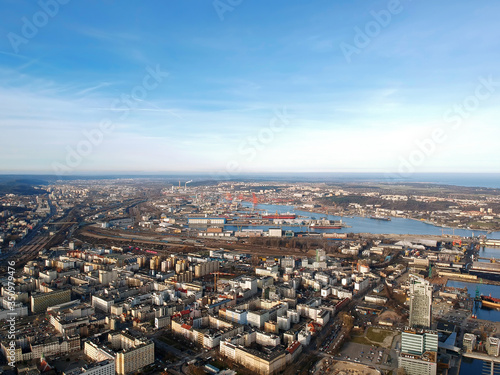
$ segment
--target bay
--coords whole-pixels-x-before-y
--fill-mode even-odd
[[[314,219],[326,218],[330,220],[341,220],[351,228],[333,229],[316,229],[313,231],[321,233],[325,232],[330,233],[362,233],[385,234],[437,235],[452,234],[464,237],[470,237],[474,235],[487,235],[488,238],[496,239],[500,239],[500,232],[496,232],[488,233],[484,231],[462,229],[442,228],[417,220],[402,218],[391,218],[391,221],[377,220],[371,219],[367,217],[343,217],[294,209],[294,206],[265,204],[259,204],[256,208],[272,213],[283,213],[292,212],[307,219],[316,218]],[[294,232],[307,231],[307,226],[297,227],[288,227],[284,226],[283,229],[288,230],[293,230]],[[271,223],[269,226],[249,226],[243,228],[266,229],[270,226],[277,226]],[[237,226],[227,226],[226,230],[237,230]],[[247,202],[242,202],[243,206],[251,208],[251,204]]]

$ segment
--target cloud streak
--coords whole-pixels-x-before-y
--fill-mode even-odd
[[[103,118],[113,119],[116,128],[108,139],[74,171],[143,169],[148,171],[189,170],[218,170],[233,158],[243,141],[266,126],[275,109],[285,106],[294,116],[294,121],[266,147],[267,151],[250,162],[242,161],[243,171],[271,171],[395,170],[399,159],[416,138],[426,138],[430,129],[440,125],[442,113],[470,93],[477,76],[500,76],[497,19],[500,4],[487,0],[477,4],[444,0],[438,4],[426,2],[405,2],[405,8],[348,64],[338,47],[340,42],[352,40],[355,26],[362,27],[373,19],[372,12],[384,9],[386,2],[369,3],[359,0],[344,2],[321,1],[312,4],[297,0],[289,0],[285,5],[260,1],[246,2],[220,22],[210,4],[193,8],[182,2],[154,2],[138,9],[129,4],[71,2],[17,55],[9,52],[8,40],[0,41],[0,129],[3,138],[14,141],[0,149],[0,171],[14,170],[50,171],[50,161],[64,158],[65,146],[77,143],[83,132],[95,128]],[[422,171],[453,170],[477,166],[485,171],[499,169],[495,141],[500,135],[497,120],[500,114],[496,101],[486,102],[471,115],[466,126],[456,134],[452,145],[446,144],[422,165]],[[159,64],[170,73],[165,82],[144,99],[130,91],[143,80],[144,67]],[[5,17],[5,30],[19,30],[23,16],[38,9],[36,4],[11,2]],[[126,116],[119,118],[124,109],[117,106],[116,99],[135,103]],[[476,157],[469,145],[479,149]]]

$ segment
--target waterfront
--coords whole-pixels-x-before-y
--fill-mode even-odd
[[[479,288],[480,294],[493,296],[498,298],[500,295],[500,285],[493,285],[478,283],[472,283],[459,281],[449,280],[446,286],[461,288],[467,287],[469,296],[474,299],[476,293],[476,289]],[[462,357],[459,375],[477,374],[484,373],[490,373],[491,367],[491,362],[481,360]],[[479,307],[474,309],[478,319],[496,322],[500,322],[500,311],[494,309],[484,308],[477,306]],[[481,248],[479,251],[478,256],[486,258],[500,257],[500,248]],[[500,373],[500,364],[494,364],[494,373]]]
[[[391,218],[391,221],[375,220],[365,217],[343,217],[294,209],[294,206],[281,205],[259,204],[256,208],[272,213],[278,212],[279,213],[293,212],[305,219],[314,219],[326,218],[330,220],[341,220],[350,227],[339,229],[313,230],[320,233],[326,232],[330,233],[334,232],[339,233],[362,233],[385,234],[401,234],[424,235],[440,235],[445,234],[450,235],[454,234],[463,237],[470,237],[474,235],[485,235],[485,231],[461,229],[443,228],[439,227],[417,220],[402,218]],[[304,231],[309,231],[306,225],[293,227],[284,225],[283,230],[291,230],[295,232]],[[500,239],[500,232],[492,232],[487,235],[488,238]],[[266,230],[269,226],[250,226],[247,228]],[[226,230],[237,230],[242,227],[231,226],[227,226]],[[242,206],[251,207],[251,204],[243,201]],[[271,227],[277,225],[270,224]]]
[[[491,259],[495,258],[496,259],[500,259],[500,247],[495,248],[489,247],[481,247],[478,253],[478,257]],[[485,261],[487,262],[489,260],[483,259],[479,261]]]
[[[470,297],[474,298],[476,293],[476,289],[479,288],[480,294],[486,295],[490,295],[496,298],[500,298],[500,285],[493,285],[478,283],[473,283],[451,280],[447,281],[447,286],[451,287],[462,288],[467,287]],[[488,320],[496,322],[500,322],[500,311],[498,310],[480,307],[475,310],[477,314],[478,319]]]
[[[477,359],[473,359],[462,357],[459,375],[480,374],[484,373],[489,374],[491,367],[491,362],[481,360]],[[500,369],[500,365],[495,363],[494,368],[495,373],[499,373]]]

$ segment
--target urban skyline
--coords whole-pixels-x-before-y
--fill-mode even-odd
[[[1,374],[136,375],[260,374],[301,375],[359,374],[453,375],[498,373],[500,364],[500,180],[497,145],[500,92],[498,2],[383,0],[316,1],[212,0],[200,2],[154,0],[138,4],[130,1],[6,0],[0,6],[3,33],[0,39],[0,276],[0,370]]]

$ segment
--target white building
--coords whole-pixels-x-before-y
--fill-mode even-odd
[[[114,305],[114,300],[111,298],[100,297],[96,296],[92,296],[92,307],[103,312],[109,313],[111,309],[111,306]]]
[[[471,333],[465,333],[463,339],[463,345],[465,352],[469,353],[473,351],[474,351],[476,345],[477,339],[476,335],[475,335]]]
[[[271,237],[282,237],[283,233],[283,232],[281,228],[269,228],[268,232],[268,236]]]
[[[398,360],[398,365],[405,370],[408,375],[436,375],[437,371],[437,362],[438,334],[431,332],[424,332],[420,333],[414,332],[402,332],[401,349],[401,353]]]
[[[200,217],[194,218],[196,217],[191,217],[189,218],[188,219],[188,224],[190,224],[215,225],[226,224],[226,218],[214,217]]]
[[[362,292],[363,291],[369,287],[370,283],[370,279],[366,278],[364,278],[364,279],[356,281],[354,284],[354,290],[358,293]]]
[[[115,375],[115,363],[114,359],[106,359],[106,360],[85,365],[84,367],[79,367],[69,371],[63,373],[63,375]]]
[[[265,321],[266,323],[269,319],[269,311],[267,310],[261,310],[257,311],[252,311],[248,312],[247,317],[247,318],[248,325],[258,328],[260,328],[264,327]]]
[[[287,313],[287,317],[289,317],[292,324],[295,324],[300,322],[300,313],[296,310],[288,310]]]
[[[243,310],[228,308],[224,309],[220,309],[219,311],[219,315],[232,322],[238,323],[239,324],[246,325],[247,323],[248,312],[247,310]]]
[[[500,339],[495,337],[488,337],[488,338],[486,342],[486,348],[488,355],[498,357],[500,353]]]
[[[287,331],[290,329],[291,325],[291,318],[288,316],[282,316],[277,318],[277,324],[279,329],[283,331]]]
[[[409,323],[410,327],[426,328],[430,328],[431,322],[431,317],[432,295],[433,287],[429,282],[422,278],[410,275],[410,286],[409,290],[410,306],[410,312]]]

